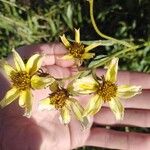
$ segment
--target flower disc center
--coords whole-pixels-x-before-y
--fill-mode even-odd
[[[82,56],[85,52],[84,45],[80,43],[74,42],[68,49],[70,54],[75,58],[81,58]]]
[[[62,89],[60,89],[55,92],[51,94],[50,93],[51,104],[55,105],[56,110],[57,109],[61,109],[64,105],[65,106],[66,99],[70,98],[69,97],[69,95],[67,91],[68,90]]]
[[[24,90],[28,88],[30,88],[31,82],[30,76],[27,72],[23,71],[19,71],[21,72],[12,72],[10,77],[13,84],[13,86],[14,86],[20,90]]]
[[[98,94],[100,94],[101,95],[103,100],[105,101],[103,102],[109,101],[112,99],[110,98],[116,97],[117,89],[117,85],[109,81],[104,81],[102,85],[102,87],[101,85],[99,91],[98,89]]]

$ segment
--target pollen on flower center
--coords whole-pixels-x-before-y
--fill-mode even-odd
[[[64,105],[65,107],[66,101],[67,98],[68,100],[69,95],[67,91],[68,90],[62,89],[60,89],[55,92],[51,94],[50,93],[51,104],[55,105],[56,110],[57,109],[61,109]]]
[[[73,42],[75,43],[71,44],[71,47],[70,45],[68,49],[70,54],[75,58],[81,58],[85,51],[84,46],[82,43]]]
[[[30,87],[31,82],[30,77],[30,76],[27,72],[23,71],[19,71],[21,72],[12,72],[10,77],[13,84],[13,86],[14,86],[20,90],[24,90]]]
[[[109,101],[112,99],[110,98],[116,97],[117,89],[117,85],[109,81],[104,81],[102,85],[100,87],[98,91],[98,94],[102,96],[102,98],[104,101],[105,102]]]

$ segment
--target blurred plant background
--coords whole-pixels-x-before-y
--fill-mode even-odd
[[[81,28],[81,40],[99,40],[100,38],[95,32],[91,24],[89,13],[89,3],[85,0],[0,0],[0,58],[5,57],[10,53],[12,48],[34,43],[41,43],[46,42],[59,41],[59,35],[66,33],[70,38],[74,39],[74,28]],[[96,0],[94,2],[94,14],[96,21],[102,32],[106,34],[117,38],[122,39],[139,44],[145,41],[150,41],[150,0]],[[121,70],[130,70],[144,72],[150,72],[150,46],[148,46],[143,48],[136,51],[131,52],[122,56],[119,65]],[[108,47],[100,47],[96,49],[96,55],[106,55],[112,53],[121,49],[122,47],[118,45]],[[130,128],[131,131],[148,132],[150,131],[148,129],[134,128]],[[102,149],[100,148],[92,148],[86,147],[80,149],[84,150],[91,149],[91,150]],[[121,128],[117,128],[117,130],[125,130]]]

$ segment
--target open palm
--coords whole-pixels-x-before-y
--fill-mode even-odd
[[[104,128],[94,127],[87,129],[83,131],[81,125],[72,115],[72,119],[69,125],[62,125],[59,121],[59,115],[56,110],[48,111],[38,111],[38,101],[44,98],[49,94],[49,89],[44,89],[42,90],[37,90],[33,92],[34,96],[32,117],[29,119],[23,116],[22,116],[24,111],[18,105],[18,101],[13,102],[13,103],[0,111],[0,149],[3,150],[51,150],[67,150],[75,148],[86,145],[97,146],[118,149],[133,149],[139,149],[143,147],[146,150],[150,148],[149,139],[150,141],[150,137],[149,135],[134,133],[124,133],[116,131],[108,130]],[[148,97],[150,94],[148,94],[149,86],[146,82],[149,77],[145,74],[132,74],[132,75],[127,72],[123,72],[119,74],[120,82],[130,82],[133,84],[142,85],[145,89],[142,95],[134,98],[133,101],[125,102],[125,106],[128,108],[125,117],[124,121],[116,122],[113,116],[106,106],[102,108],[101,112],[97,114],[94,118],[91,118],[90,125],[94,123],[98,124],[109,125],[121,124],[122,125],[130,125],[144,127],[150,127],[150,119],[148,119],[150,115],[149,108],[150,110],[150,102],[148,102]],[[69,61],[65,61],[60,59],[66,52],[66,49],[60,44],[52,43],[54,44],[40,44],[28,46],[23,47],[18,50],[20,54],[24,59],[28,58],[35,53],[39,53],[44,54],[43,70],[49,73],[57,78],[61,78],[70,76],[75,70],[73,66],[73,62]],[[1,85],[0,98],[2,99],[5,93],[9,88],[9,84],[4,75],[0,76]],[[87,103],[87,96],[83,96],[79,98],[82,104]],[[136,141],[140,142],[141,144],[137,146]],[[12,62],[11,56],[8,61]],[[136,103],[135,99],[139,101],[139,103]],[[144,114],[148,115],[145,118]],[[134,80],[135,77],[138,80]],[[147,119],[147,122],[143,121]],[[102,73],[102,70],[99,72]]]
[[[23,111],[18,105],[18,101],[13,102],[10,106],[8,106],[1,111],[1,127],[2,149],[7,150],[11,149],[18,150],[29,150],[27,149],[36,150],[47,150],[51,149],[55,150],[64,150],[71,149],[76,147],[83,146],[87,138],[88,138],[89,130],[85,132],[82,131],[82,128],[79,122],[73,118],[69,125],[62,125],[59,120],[59,116],[58,111],[54,110],[50,111],[38,111],[38,102],[43,98],[47,97],[50,92],[47,88],[46,89],[33,91],[34,98],[33,103],[33,108],[32,117],[29,119],[22,116]],[[40,45],[35,45],[23,47],[18,50],[21,56],[25,59],[29,57],[35,53],[40,53],[45,55],[42,66],[44,71],[49,73],[53,76],[57,78],[61,78],[70,76],[74,70],[73,67],[73,62],[64,61],[59,58],[66,53],[65,49],[62,45],[58,44],[38,44]],[[1,76],[3,83],[3,89],[1,95],[4,95],[6,90],[9,89],[9,83],[5,78]],[[11,63],[11,56],[9,59]]]

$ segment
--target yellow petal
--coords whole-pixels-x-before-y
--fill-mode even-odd
[[[117,77],[118,65],[118,60],[120,59],[116,58],[113,58],[110,63],[108,67],[108,69],[106,73],[105,79],[107,80],[105,81],[110,81],[114,83],[115,82],[117,81]]]
[[[94,57],[96,55],[93,53],[84,53],[82,56],[83,59],[90,59]]]
[[[93,43],[89,45],[90,46],[85,47],[85,52],[88,52],[96,47],[102,45],[99,43]]]
[[[32,75],[37,72],[37,70],[41,67],[42,61],[42,57],[38,54],[34,54],[36,55],[31,56],[27,62],[26,67],[27,74],[28,72],[31,76]]]
[[[26,101],[25,96],[25,91],[21,91],[20,93],[19,100],[19,107],[20,105],[23,109],[26,105],[26,103],[25,99]]]
[[[80,43],[80,29],[75,29],[75,42]]]
[[[73,56],[68,54],[69,55],[65,55],[60,59],[69,60],[74,60],[74,57]]]
[[[25,71],[25,65],[22,59],[18,53],[14,50],[12,50],[14,56],[14,60],[17,71]]]
[[[101,108],[103,103],[102,97],[97,94],[96,95],[92,97],[87,106],[85,109],[83,116],[87,116],[96,114]]]
[[[16,72],[16,71],[13,67],[6,63],[4,63],[2,67],[4,68],[6,74],[10,77],[12,72]]]
[[[72,98],[71,100],[71,98],[69,99],[71,102],[71,107],[73,111],[73,112],[78,120],[82,120],[83,118],[83,113],[84,109],[83,108],[77,100]]]
[[[64,35],[60,36],[61,40],[66,47],[69,47],[70,45],[70,44],[65,35],[63,34]]]
[[[70,111],[65,107],[63,107],[60,111],[60,118],[59,118],[61,123],[64,124],[68,124],[69,123],[71,119],[70,115]]]
[[[32,109],[32,95],[31,90],[26,90],[21,93],[22,94],[21,97],[23,102],[24,100],[25,104],[24,103],[25,106],[25,111],[24,116],[28,117],[28,119],[31,115]]]
[[[141,86],[136,86],[124,85],[120,85],[122,86],[118,86],[117,96],[121,98],[126,98],[124,99],[129,98],[130,98],[136,95],[141,93]]]
[[[71,105],[70,105],[74,114],[75,114],[75,116],[81,123],[84,128],[86,128],[88,126],[89,122],[87,118],[88,117],[83,117],[83,115],[84,109],[76,99],[70,98],[69,100],[71,101]]]
[[[97,89],[97,85],[96,81],[91,77],[93,76],[87,76],[80,79],[77,79],[73,84],[74,91],[84,94],[92,93],[96,91]]]
[[[34,89],[40,89],[44,88],[48,86],[55,81],[55,79],[51,77],[40,77],[36,75],[33,75],[31,79],[31,87]]]
[[[116,120],[122,120],[124,116],[124,108],[120,101],[116,98],[112,98],[109,102],[109,105],[116,118]]]
[[[49,97],[47,98],[46,98],[42,100],[39,102],[39,106],[38,109],[41,110],[50,110],[54,108],[55,108],[54,105],[51,104],[51,101]]]
[[[2,108],[8,105],[18,98],[20,93],[19,90],[15,89],[17,88],[13,88],[9,90],[6,94],[4,98],[0,101],[0,105]]]

